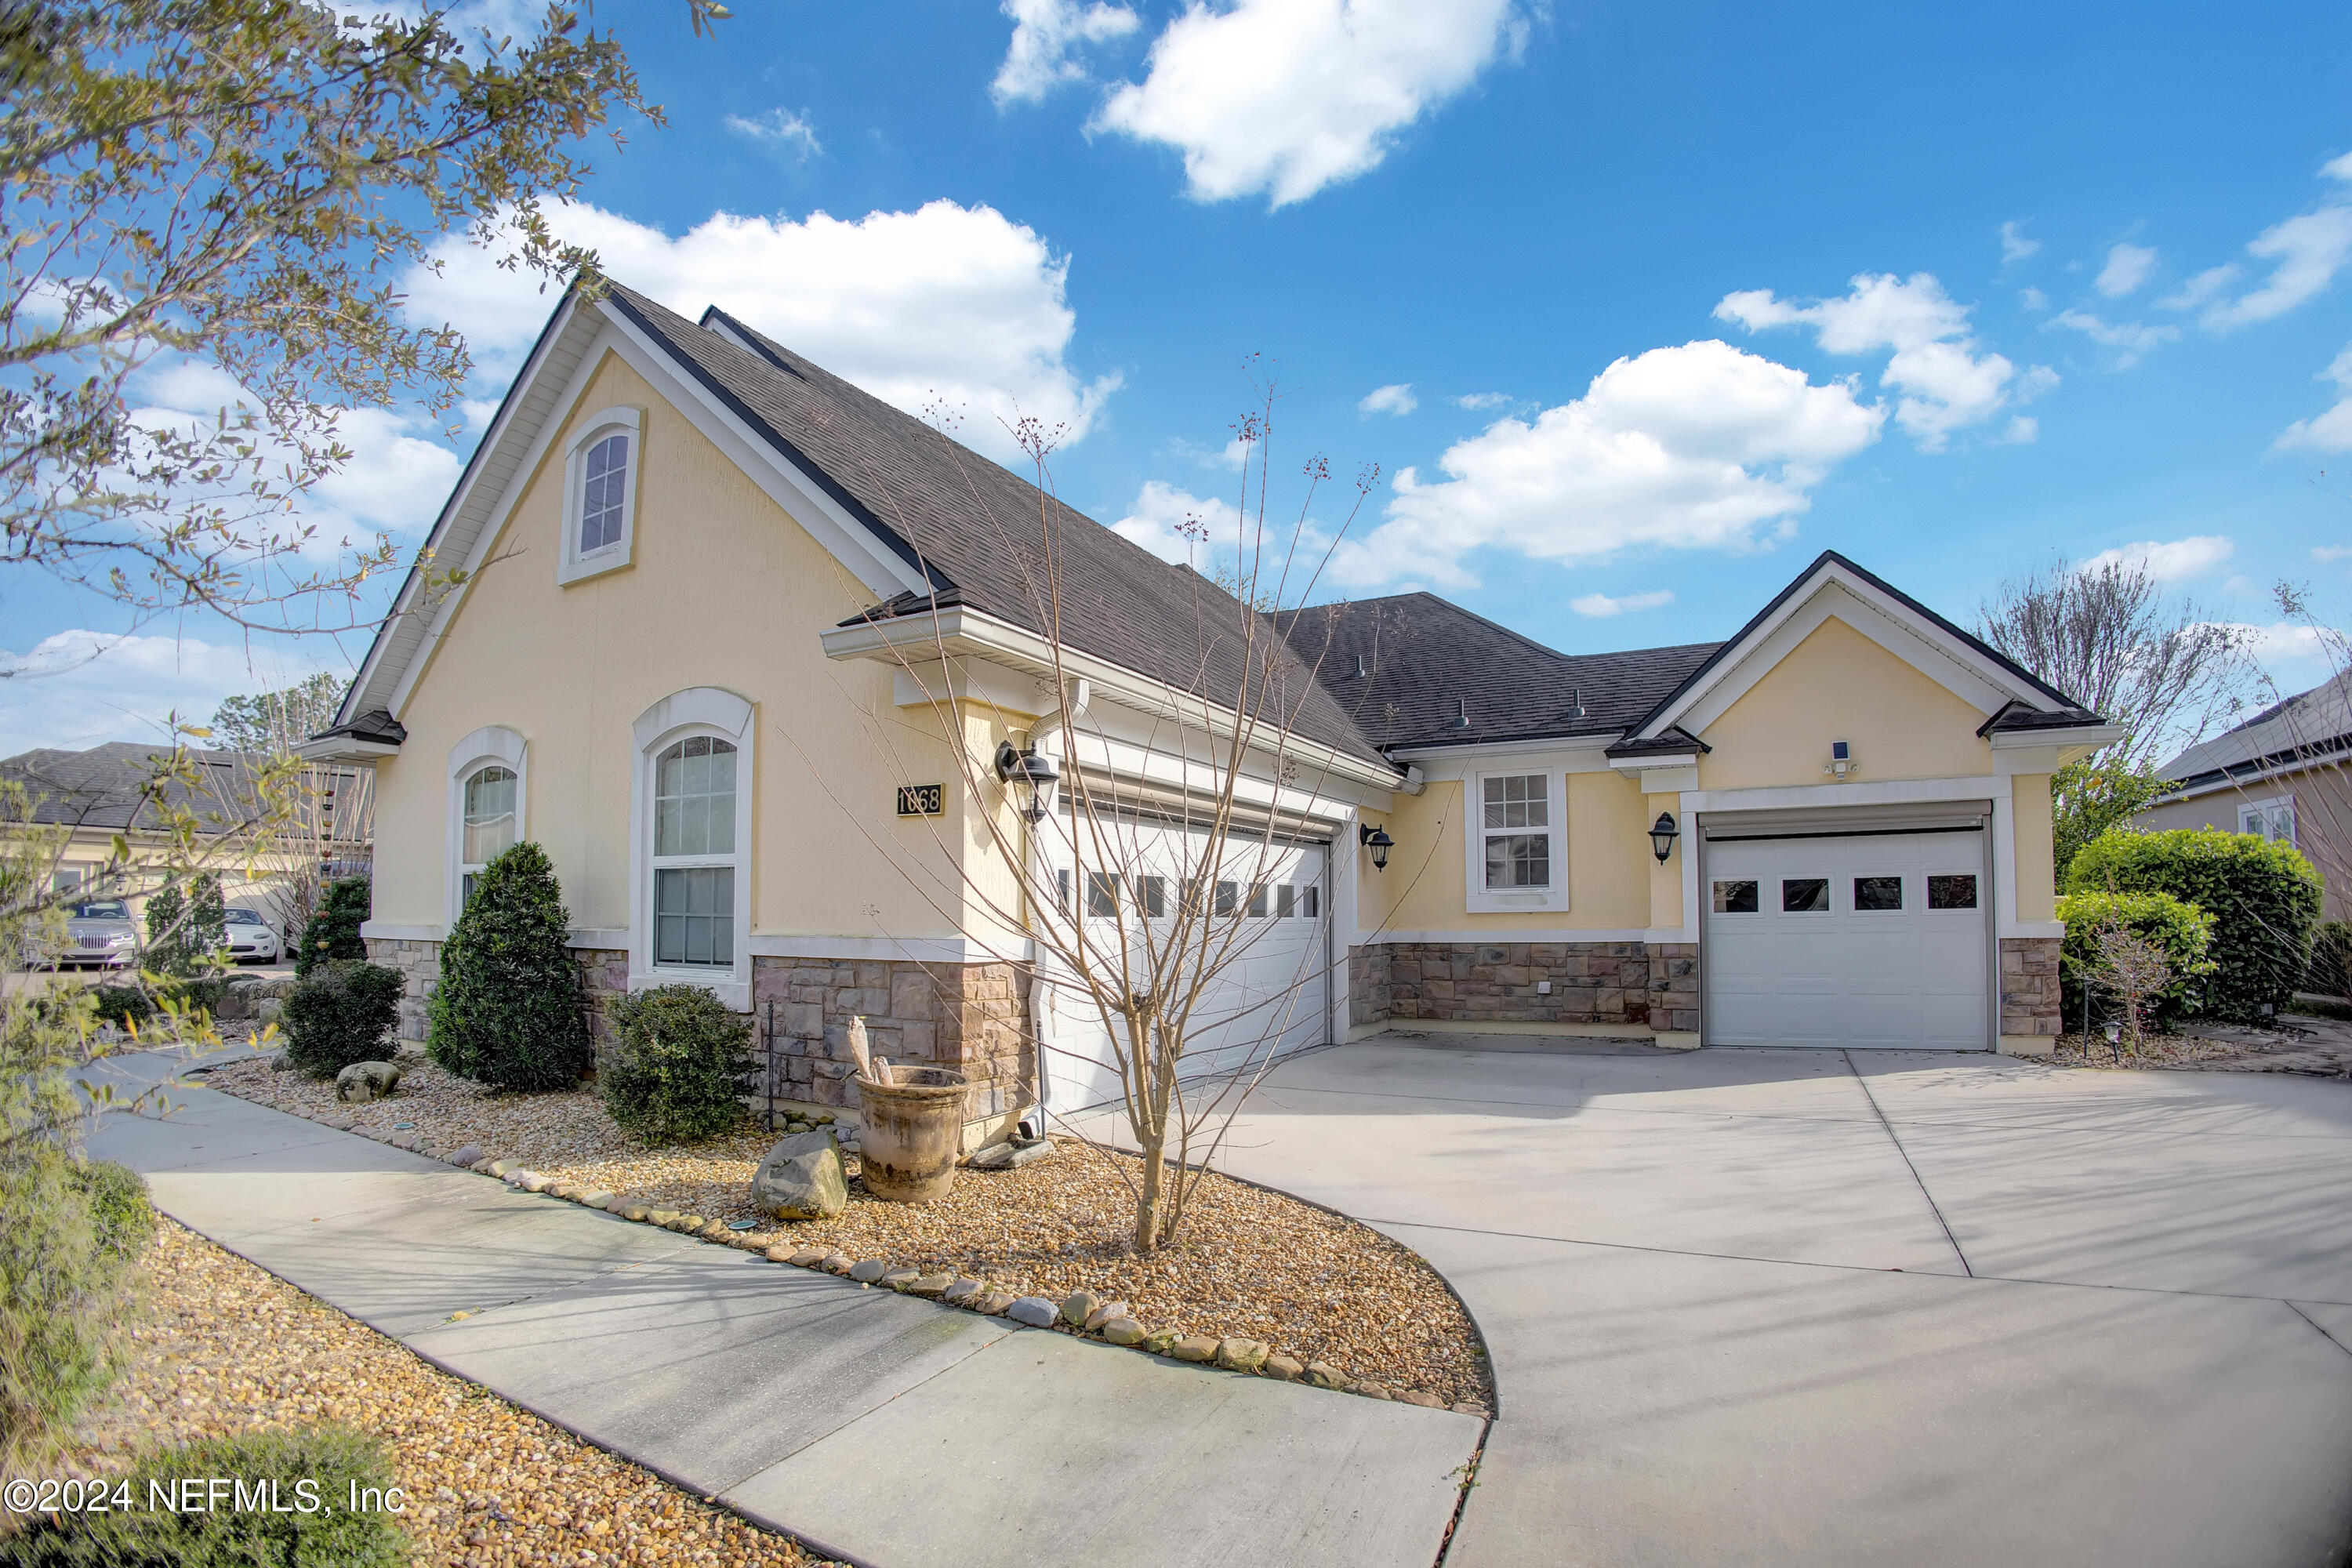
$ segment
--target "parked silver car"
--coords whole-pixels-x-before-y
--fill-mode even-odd
[[[226,909],[226,938],[233,962],[239,963],[275,963],[283,954],[283,942],[260,913],[249,909],[232,906]]]
[[[126,901],[120,900],[91,900],[74,905],[68,918],[65,947],[58,956],[62,965],[98,964],[116,968],[136,963],[140,934]]]

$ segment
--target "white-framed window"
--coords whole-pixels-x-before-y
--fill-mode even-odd
[[[630,564],[633,549],[635,502],[641,466],[642,422],[638,409],[613,406],[583,419],[566,447],[563,534],[559,559],[558,583],[566,584]]]
[[[1499,771],[1470,773],[1465,779],[1465,905],[1470,912],[1497,912],[1514,910],[1566,910],[1567,882],[1564,784],[1558,772]]]
[[[744,699],[719,688],[696,688],[676,694],[647,710],[635,726],[637,761],[633,795],[630,984],[633,990],[684,981],[703,985],[736,1012],[750,1010],[751,845],[753,829],[753,709]]]
[[[2239,809],[2239,831],[2293,847],[2296,845],[2295,803],[2290,795],[2241,803]]]
[[[528,795],[528,743],[519,731],[504,726],[486,726],[468,734],[451,749],[449,759],[446,919],[454,923],[472,896],[478,878],[492,858],[524,837]]]

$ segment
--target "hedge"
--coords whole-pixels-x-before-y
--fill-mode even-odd
[[[579,972],[568,948],[569,920],[549,858],[538,844],[527,841],[511,846],[487,865],[440,952],[440,980],[430,999],[428,1052],[436,1064],[454,1074],[509,1089],[548,1089],[572,1086],[591,1066],[592,1051],[581,1009]]]
[[[654,988],[619,999],[612,1012],[620,1042],[600,1075],[601,1096],[618,1127],[649,1143],[689,1142],[730,1131],[741,1122],[757,1066],[749,1054],[751,1024],[730,1011],[706,988],[680,983]]]
[[[2091,978],[2096,970],[2099,932],[2115,923],[2158,945],[2172,964],[2176,980],[2151,1002],[2147,1021],[2158,1032],[2169,1032],[2181,1018],[2200,1011],[2207,981],[2216,967],[2209,955],[2215,922],[2208,912],[2163,893],[2107,893],[2101,891],[2071,894],[2057,900],[2058,916],[2067,926],[2062,948],[2063,1021],[2082,1026],[2086,986],[2091,1012],[2099,1018],[2118,1016],[2121,1002]]]
[[[2146,833],[2121,829],[2108,831],[2082,847],[2070,868],[2068,892],[2165,893],[2210,913],[2215,923],[2210,953],[2217,967],[2206,984],[2204,1012],[2218,1018],[2244,1022],[2258,1021],[2264,1006],[2285,1007],[2306,971],[2322,899],[2322,879],[2305,858],[2293,847],[2252,835],[2203,828]]]
[[[363,961],[369,956],[360,929],[371,915],[373,884],[368,877],[352,877],[332,881],[324,889],[320,902],[305,924],[296,956],[297,975],[307,977],[314,966],[324,962]]]

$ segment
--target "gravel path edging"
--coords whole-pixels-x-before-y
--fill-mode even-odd
[[[1290,1356],[1271,1353],[1264,1342],[1234,1336],[1175,1335],[1171,1330],[1152,1330],[1124,1313],[1125,1305],[1082,1288],[1057,1302],[1040,1297],[1013,1298],[975,1279],[921,1274],[911,1268],[894,1269],[887,1258],[853,1259],[844,1253],[758,1245],[715,1218],[631,1204],[607,1208],[614,1194],[552,1180],[470,1145],[443,1151],[418,1134],[358,1125],[352,1116],[303,1118],[499,1181],[520,1191],[571,1202],[630,1222],[650,1224],[705,1242],[752,1252],[780,1265],[809,1268],[927,1300],[942,1308],[1003,1318],[1019,1326],[1047,1329],[1214,1370],[1275,1377],[1335,1392],[1464,1413],[1491,1423],[1495,1413],[1485,1405],[1466,1401],[1450,1405],[1433,1394],[1355,1379],[1339,1368],[1319,1361],[1302,1364]],[[1470,1322],[1493,1391],[1493,1364],[1481,1327],[1444,1276],[1431,1269]],[[1349,1220],[1331,1206],[1220,1172],[1223,1178]],[[302,1116],[301,1110],[278,1107],[285,1114]]]

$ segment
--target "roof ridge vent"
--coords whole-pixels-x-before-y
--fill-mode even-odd
[[[1459,729],[1466,729],[1471,727],[1471,721],[1467,711],[1466,697],[1457,697],[1458,710],[1453,727]]]

